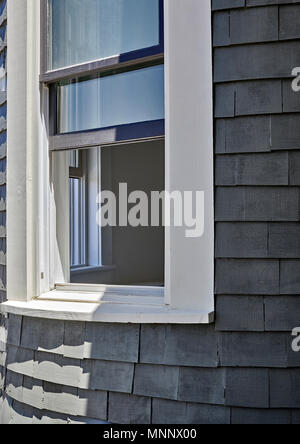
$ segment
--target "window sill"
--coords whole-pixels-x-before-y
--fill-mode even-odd
[[[97,272],[108,272],[116,270],[116,266],[110,265],[112,266],[84,266],[71,268],[71,275],[84,274],[92,273]]]
[[[214,313],[197,310],[172,309],[170,306],[164,304],[164,298],[160,296],[121,296],[116,294],[112,294],[101,298],[101,295],[93,293],[82,293],[66,291],[67,292],[55,290],[29,302],[11,301],[0,304],[0,312],[24,316],[60,320],[90,322],[123,323],[146,324],[211,324],[214,320]]]

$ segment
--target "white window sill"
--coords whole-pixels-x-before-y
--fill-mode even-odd
[[[149,324],[208,324],[214,322],[214,313],[197,310],[172,309],[170,306],[164,304],[164,298],[160,295],[147,295],[139,296],[135,295],[129,296],[117,294],[113,292],[82,292],[67,290],[54,290],[30,302],[10,301],[0,304],[0,312],[32,317],[51,319],[88,322],[93,322]]]

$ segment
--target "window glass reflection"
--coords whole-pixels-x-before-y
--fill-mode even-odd
[[[109,57],[159,45],[159,0],[49,0],[52,22],[50,28],[52,36],[52,49],[50,56],[50,69],[56,69],[72,65]]]

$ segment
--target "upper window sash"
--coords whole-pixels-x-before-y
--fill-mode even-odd
[[[49,50],[51,53],[51,15],[49,5],[50,0],[40,0],[41,2],[41,52],[41,73],[40,80],[44,83],[51,83],[59,80],[77,77],[86,73],[100,72],[120,66],[125,67],[133,65],[137,62],[162,60],[164,52],[164,0],[158,0],[159,8],[159,22],[158,26],[159,34],[159,41],[157,45],[147,47],[106,57],[82,62],[77,64],[61,67],[57,69],[53,69],[49,64]]]

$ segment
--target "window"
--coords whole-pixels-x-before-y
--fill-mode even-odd
[[[49,13],[50,19],[49,28],[51,37],[48,48],[48,67],[53,70],[72,65],[120,56],[120,62],[131,58],[136,59],[146,54],[148,55],[163,52],[162,17],[163,12],[161,0],[49,0]]]
[[[8,12],[11,16],[8,34],[11,50],[8,54],[9,81],[8,86],[8,178],[7,243],[8,295],[6,310],[40,316],[64,317],[107,322],[211,323],[214,307],[213,138],[211,14],[211,0],[176,0],[152,1],[115,0],[49,1],[41,0],[41,23],[38,2],[8,3]],[[153,245],[160,245],[163,234],[165,249],[153,248],[153,255],[137,252],[135,256],[158,266],[153,277],[147,271],[156,269],[141,262],[134,265],[126,247],[120,250],[122,257],[114,256],[114,247],[119,241],[120,233],[113,229],[105,233],[105,227],[94,223],[98,203],[94,195],[121,182],[118,176],[126,173],[126,183],[145,191],[163,189],[168,192],[203,192],[205,196],[204,234],[196,238],[186,238],[186,227],[167,227],[162,234],[159,226],[153,236]],[[140,162],[137,177],[128,169],[134,162]],[[42,33],[41,61],[39,59],[39,28]],[[91,277],[96,267],[97,283],[91,284]],[[129,270],[135,270],[141,265],[139,275],[129,275]],[[76,234],[81,220],[81,236]],[[73,243],[73,254],[71,258],[69,245]],[[105,95],[111,87],[110,101]],[[128,162],[128,168],[124,168],[124,156]],[[77,160],[70,160],[70,151]],[[82,267],[86,275],[83,282]],[[135,86],[139,92],[135,97]],[[88,203],[91,195],[93,204]],[[147,168],[150,164],[157,168]]]
[[[44,35],[42,74],[41,79],[50,87],[50,135],[50,149],[55,150],[93,146],[164,136],[164,34],[163,30],[164,16],[163,0],[94,0],[76,1],[68,0],[49,0],[43,2],[43,16],[49,19],[45,26],[49,30]],[[73,134],[86,131],[81,137]]]
[[[110,75],[102,75],[89,79],[81,78],[76,81],[65,81],[60,83],[57,89],[58,101],[57,107],[58,111],[57,133],[60,134],[132,124],[140,122],[150,122],[164,119],[164,71],[162,64]]]
[[[150,196],[151,190],[163,191],[165,179],[164,168],[164,101],[163,28],[162,24],[163,2],[156,0],[97,0],[72,3],[68,0],[48,0],[47,6],[50,19],[48,41],[48,66],[55,69],[73,65],[72,75],[77,63],[92,62],[99,59],[103,66],[98,65],[98,71],[91,70],[89,64],[75,77],[58,79],[48,82],[51,98],[50,115],[53,157],[57,156],[56,152],[68,150],[71,161],[69,185],[69,196],[70,282],[77,283],[152,286],[164,286],[164,227],[137,227],[119,226],[103,227],[96,217],[101,208],[103,191],[112,193],[120,199],[118,192],[120,183],[125,184],[130,193],[138,190]],[[60,183],[64,182],[60,171]],[[94,144],[89,146],[91,138]],[[124,65],[125,60],[131,63]]]

